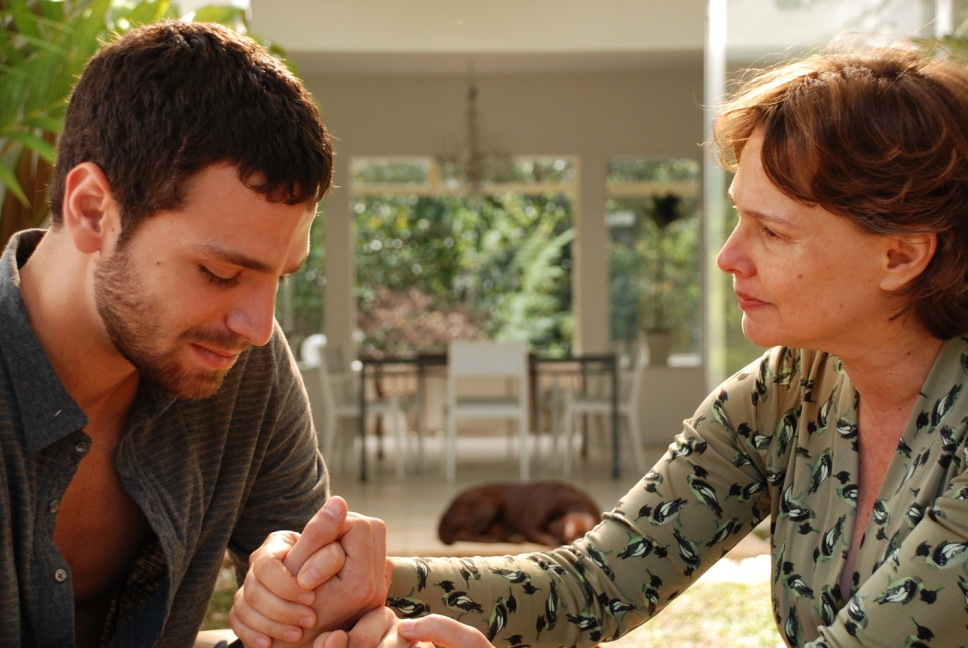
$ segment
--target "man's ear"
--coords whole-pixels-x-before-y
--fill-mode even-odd
[[[891,291],[900,290],[923,272],[935,254],[937,246],[937,233],[919,233],[902,235],[891,239],[887,254],[887,262],[884,275],[880,285],[884,290]]]
[[[75,247],[83,253],[91,254],[100,251],[106,251],[108,245],[112,245],[120,230],[120,216],[117,204],[113,197],[108,179],[98,165],[92,162],[84,162],[71,169],[66,176],[63,209],[63,224]]]

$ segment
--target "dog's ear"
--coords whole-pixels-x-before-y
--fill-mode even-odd
[[[564,544],[569,544],[582,537],[596,526],[597,522],[596,518],[590,514],[586,513],[568,513],[563,518],[563,526],[561,536]]]

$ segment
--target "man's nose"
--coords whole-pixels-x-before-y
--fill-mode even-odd
[[[262,285],[253,288],[245,293],[233,306],[227,317],[227,324],[228,328],[254,345],[261,346],[267,344],[272,334],[277,285],[273,282],[272,284]]]

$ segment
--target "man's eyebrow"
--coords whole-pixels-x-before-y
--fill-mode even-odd
[[[262,274],[273,274],[274,271],[272,267],[259,260],[243,254],[220,248],[216,246],[206,245],[199,245],[194,248],[202,254],[213,258],[221,262],[227,263],[255,271]],[[282,274],[285,275],[293,274],[301,269],[305,263],[309,255],[297,264],[284,270]]]

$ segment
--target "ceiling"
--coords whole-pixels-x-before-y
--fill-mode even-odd
[[[278,42],[302,71],[338,74],[452,74],[466,74],[470,60],[479,74],[598,71],[701,66],[705,30],[706,0],[525,0],[300,0],[251,0],[252,30]]]

